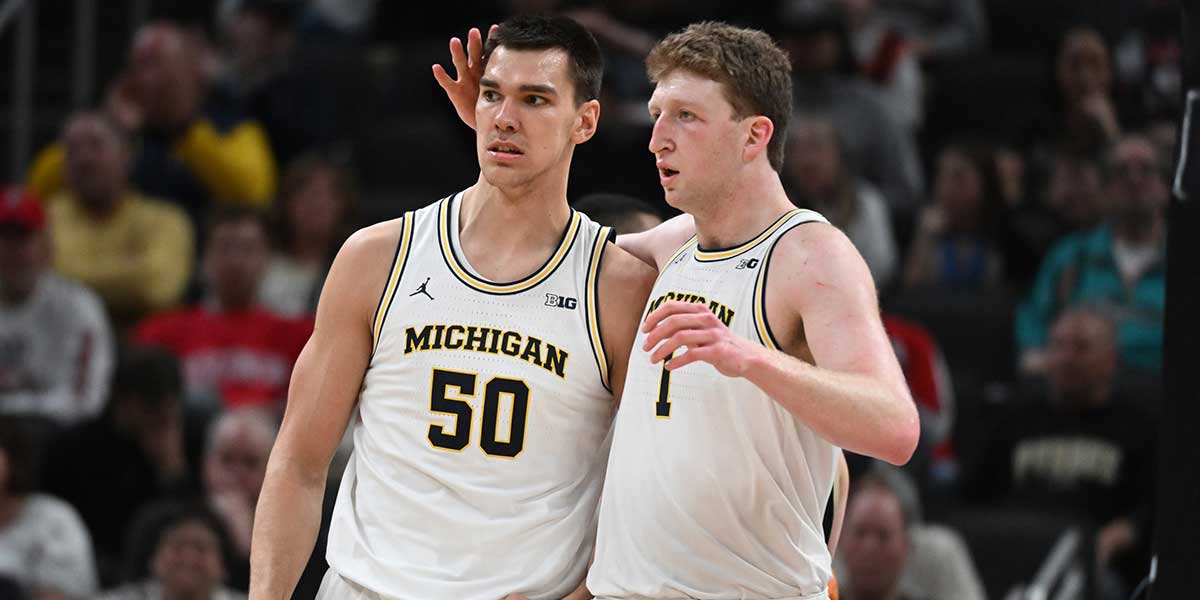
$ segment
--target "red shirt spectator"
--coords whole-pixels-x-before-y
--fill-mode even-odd
[[[312,318],[286,319],[258,307],[232,311],[217,311],[205,306],[196,306],[153,317],[140,325],[135,332],[136,341],[163,346],[180,358],[189,395],[218,396],[226,407],[269,404],[285,401],[292,367],[313,329]]]

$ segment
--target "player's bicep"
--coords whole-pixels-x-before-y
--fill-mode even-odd
[[[903,376],[881,322],[874,284],[865,262],[845,235],[831,226],[814,224],[798,228],[781,240],[782,260],[772,260],[770,281],[783,281],[783,297],[793,312],[801,318],[806,342],[818,367],[844,372],[875,376],[890,384],[903,384]]]
[[[372,349],[371,313],[386,281],[388,234],[366,230],[351,238],[336,258],[324,285],[319,302],[314,330],[297,360],[289,388],[288,401],[275,452],[302,476],[315,477],[323,475],[353,413]]]
[[[606,252],[605,261],[600,274],[599,311],[601,333],[609,359],[609,370],[610,384],[616,400],[620,401],[627,372],[630,354],[638,329],[642,310],[645,305],[656,275],[654,270],[627,253],[610,246]]]

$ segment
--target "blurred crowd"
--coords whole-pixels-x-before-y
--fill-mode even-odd
[[[346,0],[219,0],[154,4],[153,19],[132,29],[94,106],[70,114],[29,164],[26,178],[0,190],[0,598],[234,598],[245,593],[254,509],[296,359],[312,329],[317,297],[333,256],[352,230],[440,199],[474,182],[474,141],[428,73],[434,61],[448,65],[447,38],[524,11],[563,11],[591,29],[606,53],[602,126],[574,161],[569,194],[576,208],[626,233],[670,218],[646,144],[650,126],[643,58],[660,36],[697,20],[717,19],[767,30],[793,58],[795,114],[781,176],[795,204],[820,211],[858,246],[875,278],[887,327],[922,415],[922,443],[912,463],[899,471],[850,456],[854,480],[837,569],[842,599],[968,600],[1002,596],[1013,583],[1030,578],[1057,535],[1073,527],[1085,534],[1089,598],[1126,598],[1148,571],[1162,359],[1166,218],[1181,82],[1177,7],[1167,0],[1033,2],[1029,0],[612,0],[474,0],[462,6]],[[296,597],[311,597],[325,568],[321,540]],[[336,490],[342,464],[335,459],[329,489]]]

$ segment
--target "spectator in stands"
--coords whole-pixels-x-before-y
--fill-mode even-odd
[[[938,484],[948,484],[957,477],[957,459],[952,442],[955,416],[954,390],[947,364],[940,348],[930,332],[919,323],[885,313],[882,317],[884,326],[919,412],[921,431],[918,447],[908,465],[922,482],[932,477]]]
[[[203,506],[176,502],[163,502],[147,507],[140,515],[130,535],[130,547],[127,558],[127,584],[100,595],[97,600],[193,599],[212,600],[243,600],[246,595],[222,586],[226,576],[230,546],[228,536],[218,518]]]
[[[268,256],[269,246],[265,223],[258,214],[242,210],[229,209],[218,213],[212,218],[203,260],[203,269],[209,297],[198,305],[151,317],[134,330],[134,338],[142,343],[163,346],[178,356],[183,365],[189,406],[197,409],[254,405],[281,412],[284,403],[291,370],[312,329],[312,317],[300,319],[283,318],[257,305],[257,299]]]
[[[32,440],[18,423],[5,419],[0,421],[0,575],[10,577],[32,592],[33,600],[47,600],[88,597],[96,591],[97,579],[90,538],[82,520],[72,507],[58,498],[35,492]],[[9,598],[1,592],[0,597]]]
[[[1084,304],[1097,305],[1110,314],[1118,326],[1118,343],[1122,367],[1137,373],[1158,373],[1162,363],[1162,325],[1165,301],[1165,281],[1166,211],[1168,200],[1167,174],[1152,144],[1141,135],[1126,135],[1110,149],[1105,167],[1104,184],[1108,219],[1098,227],[1071,235],[1054,246],[1043,263],[1032,290],[1017,312],[1016,335],[1021,352],[1021,367],[1027,374],[1044,371],[1049,325],[1063,308]]]
[[[857,75],[843,11],[834,0],[823,0],[818,2],[789,1],[784,3],[775,35],[792,59],[794,80],[794,103],[800,111],[829,114],[841,136],[847,160],[854,172],[878,187],[892,210],[911,215],[916,209],[923,194],[922,172],[913,137],[891,118],[878,91],[869,83]]]
[[[596,193],[585,196],[574,204],[574,208],[600,224],[612,227],[617,235],[643,232],[650,229],[663,222],[661,215],[649,204],[637,198],[620,194]]]
[[[1154,457],[1156,427],[1132,398],[1123,398],[1116,392],[1118,359],[1116,326],[1104,313],[1094,308],[1077,307],[1064,310],[1055,320],[1047,351],[1048,399],[1031,397],[1003,412],[994,422],[992,433],[965,482],[969,500],[979,502],[1008,502],[1027,507],[1066,511],[1080,516],[1099,529],[1096,538],[1097,559],[1102,565],[1137,556],[1143,557],[1147,531],[1157,462]],[[1119,563],[1127,574],[1126,584],[1136,583],[1147,563],[1137,559]]]
[[[47,201],[54,251],[54,266],[59,272],[87,284],[101,296],[118,327],[133,323],[149,312],[166,309],[179,301],[191,275],[194,250],[192,226],[184,212],[176,206],[142,195],[133,188],[128,179],[132,148],[122,129],[102,112],[83,112],[70,117],[62,132],[62,144],[65,150],[67,186]]]
[[[221,519],[230,537],[232,554],[229,566],[230,581],[240,588],[248,587],[250,544],[254,513],[262,486],[268,457],[278,431],[278,423],[273,416],[254,408],[242,408],[224,412],[210,426],[205,446],[203,469],[203,482],[209,508]]]
[[[975,291],[996,287],[1002,283],[1003,267],[996,230],[1003,210],[997,168],[991,148],[974,143],[953,143],[942,150],[937,163],[932,203],[922,211],[905,268],[904,283],[907,288],[930,287],[966,291]]]
[[[841,140],[832,120],[827,117],[801,114],[794,117],[790,130],[784,168],[784,181],[793,202],[800,206],[821,212],[833,224],[844,231],[862,255],[868,266],[878,288],[885,288],[895,272],[898,259],[888,208],[879,192],[869,184],[857,178],[845,160]]]
[[[845,600],[865,598],[947,600],[983,600],[986,595],[967,546],[958,533],[945,526],[924,522],[918,489],[902,470],[875,461],[866,473],[853,481],[843,545],[839,557],[837,570],[842,589],[853,588],[853,593],[843,593]]]
[[[47,447],[44,459],[44,483],[47,491],[66,500],[77,509],[91,532],[102,583],[111,583],[117,572],[126,530],[139,507],[152,500],[166,496],[190,494],[195,488],[184,450],[184,426],[180,400],[181,377],[177,360],[158,349],[130,347],[122,355],[115,375],[111,397],[105,412],[101,417],[65,432]]]
[[[988,31],[985,7],[983,0],[876,0],[883,20],[897,29],[917,56],[923,61],[932,62],[959,61],[986,50],[988,42]]]
[[[1049,129],[1055,139],[1051,140],[1072,150],[1080,152],[1099,152],[1121,136],[1121,125],[1113,92],[1113,67],[1108,45],[1097,31],[1084,27],[1070,29],[1063,37],[1056,60],[1056,72],[1059,100],[1057,120]]]
[[[877,87],[892,119],[910,133],[917,131],[924,119],[924,85],[918,50],[929,50],[916,41],[906,39],[903,33],[880,12],[878,0],[841,0],[846,8],[856,62],[860,67],[862,74]]]
[[[0,414],[23,415],[45,419],[63,427],[101,412],[113,362],[113,347],[108,323],[101,302],[90,290],[49,272],[50,244],[46,234],[46,216],[38,200],[19,188],[0,189]]]
[[[289,166],[282,180],[280,195],[276,204],[276,248],[268,261],[259,294],[259,300],[264,307],[282,316],[297,317],[312,315],[325,278],[334,256],[352,230],[358,194],[347,169],[328,160],[314,156],[300,158]]]
[[[158,22],[143,26],[134,36],[127,68],[112,82],[104,108],[119,125],[138,137],[132,180],[146,194],[179,203],[197,224],[214,203],[266,208],[275,190],[275,167],[268,140],[259,124],[243,117],[230,102],[211,92],[208,77],[204,72],[202,43],[174,23]],[[62,144],[54,144],[39,154],[30,172],[30,186],[41,197],[49,197],[64,186],[65,151]]]
[[[293,28],[302,3],[295,0],[236,0],[223,3],[218,19],[225,59],[225,69],[220,82],[221,91],[237,101],[249,117],[260,123],[267,133],[277,165],[287,165],[302,154],[332,143],[338,134],[336,103],[328,82],[319,80],[299,55]]]

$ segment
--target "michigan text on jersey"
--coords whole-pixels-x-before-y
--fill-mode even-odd
[[[564,379],[568,352],[533,336],[524,336],[519,332],[480,326],[429,324],[418,331],[412,327],[406,328],[405,355],[417,352],[440,350],[464,350],[492,354],[501,354],[525,361],[543,368]]]
[[[731,323],[736,311],[721,303],[716,301],[710,301],[703,296],[695,294],[683,292],[667,292],[650,302],[643,319],[660,306],[663,302],[670,300],[675,300],[692,303],[707,304],[710,311],[714,313],[722,323],[728,327]]]

